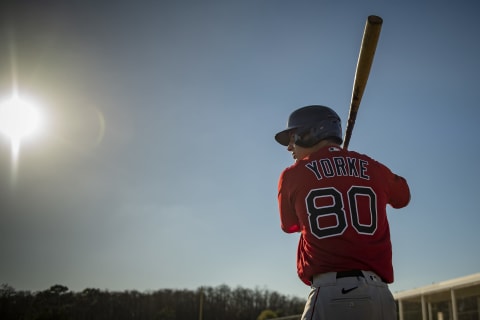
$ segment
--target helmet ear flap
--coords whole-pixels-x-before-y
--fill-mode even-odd
[[[307,128],[303,128],[305,129],[298,132],[294,134],[294,140],[295,144],[301,147],[308,148],[312,147],[320,141],[320,139],[318,139],[318,135],[320,130],[320,128],[316,127],[311,127]]]
[[[340,137],[341,133],[341,129],[337,121],[331,122],[333,123],[324,122],[317,126],[315,126],[299,129],[294,134],[294,140],[295,144],[301,147],[308,148],[312,147],[321,141],[325,139],[330,139],[335,140],[339,144],[343,143]]]

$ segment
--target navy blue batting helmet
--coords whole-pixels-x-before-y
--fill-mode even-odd
[[[342,136],[341,119],[335,111],[328,107],[320,105],[310,105],[298,109],[291,113],[288,119],[287,128],[275,135],[275,140],[282,145],[288,146],[292,133],[294,136],[294,143],[299,146],[308,148],[313,146],[322,140],[328,139],[332,139],[341,144],[343,141]]]

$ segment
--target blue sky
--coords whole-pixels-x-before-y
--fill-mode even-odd
[[[22,144],[15,175],[12,171],[9,140],[0,138],[0,281],[22,290],[43,290],[59,283],[77,292],[90,287],[111,290],[195,289],[202,286],[256,287],[305,298],[310,290],[296,276],[295,261],[298,236],[285,234],[280,230],[276,199],[278,176],[293,161],[289,153],[272,139],[276,132],[283,129],[290,111],[308,104],[323,104],[334,108],[346,123],[357,57],[367,15],[376,14],[384,20],[375,58],[349,148],[373,156],[409,181],[413,198],[407,209],[389,209],[396,281],[390,288],[395,292],[479,272],[480,215],[476,199],[478,192],[480,143],[477,138],[480,55],[478,4],[474,1],[285,1],[281,0],[203,1],[178,1],[19,1],[2,9],[0,97],[8,97],[16,86],[20,94],[37,100],[46,120],[43,132]]]

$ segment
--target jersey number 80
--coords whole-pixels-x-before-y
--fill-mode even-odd
[[[348,226],[347,219],[347,215],[344,204],[344,197],[346,197],[350,208],[351,225],[355,229],[357,233],[367,235],[373,235],[377,228],[377,218],[376,194],[370,187],[352,186],[344,196],[335,188],[332,187],[328,188],[314,189],[310,191],[306,198],[306,203],[309,219],[310,229],[313,235],[320,239],[336,236],[343,234]],[[358,203],[359,197],[367,197],[369,205],[368,212],[359,212]],[[334,216],[336,220],[336,225],[321,227],[320,222],[321,218],[331,217]],[[330,197],[332,200],[329,205],[317,206],[315,201],[319,198]],[[368,221],[368,224],[362,224],[360,220],[361,215],[363,222]]]

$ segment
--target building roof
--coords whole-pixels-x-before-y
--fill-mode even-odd
[[[442,292],[449,291],[452,289],[458,289],[475,286],[480,288],[480,273],[470,275],[445,281],[413,289],[402,291],[394,294],[395,300],[400,300],[414,298],[424,295],[428,295],[437,293]]]

